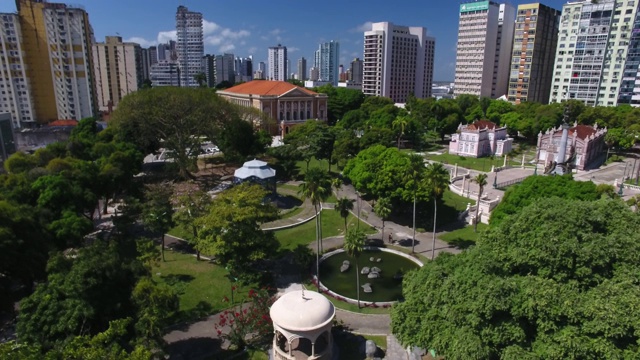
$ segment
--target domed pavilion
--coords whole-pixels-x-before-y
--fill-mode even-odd
[[[286,293],[282,296],[271,306],[270,313],[274,328],[273,353],[274,359],[283,360],[313,359],[328,360],[332,358],[332,339],[331,330],[335,312],[333,304],[322,295],[314,291],[297,290]]]

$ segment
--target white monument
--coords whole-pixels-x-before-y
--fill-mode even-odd
[[[279,360],[315,359],[322,360],[328,360],[332,358],[332,339],[331,330],[335,312],[333,304],[322,295],[316,292],[305,290],[297,290],[286,293],[271,306],[270,313],[274,328],[273,351],[273,358]]]

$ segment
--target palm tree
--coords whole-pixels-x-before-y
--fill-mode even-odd
[[[426,168],[426,179],[428,188],[430,191],[433,198],[434,206],[433,231],[432,248],[431,260],[434,260],[435,250],[436,229],[437,213],[437,201],[448,187],[450,180],[449,173],[445,167],[440,163],[431,163]]]
[[[335,205],[334,210],[337,211],[344,220],[345,228],[344,226],[345,235],[347,232],[347,219],[350,212],[354,207],[353,200],[345,197],[346,198],[341,198],[337,199],[337,203]]]
[[[408,118],[404,116],[399,116],[392,122],[392,126],[393,128],[397,128],[399,127],[401,131],[397,141],[397,146],[399,150],[400,148],[400,141],[402,137],[404,134],[405,129],[409,122]]]
[[[374,208],[375,213],[381,218],[382,222],[382,240],[384,243],[384,234],[385,222],[386,218],[390,215],[392,208],[391,202],[389,198],[380,198],[376,203]]]
[[[320,233],[321,219],[321,212],[318,210],[322,202],[328,198],[331,193],[331,181],[327,172],[319,168],[311,168],[306,172],[305,181],[300,186],[299,194],[310,200],[313,204],[316,216],[316,234],[317,250],[316,255],[317,259],[316,266],[316,273],[318,284],[318,291],[320,291],[319,268],[319,255],[321,251],[321,237]]]
[[[342,181],[340,178],[336,177],[331,179],[331,186],[335,189],[336,193],[336,197],[338,195],[337,192],[341,189],[342,185]]]
[[[476,212],[474,224],[474,232],[477,232],[477,226],[479,213],[480,201],[484,188],[487,184],[487,174],[485,173],[480,173],[470,181],[477,183],[479,187],[478,196],[476,206]]]
[[[418,186],[423,177],[425,167],[424,164],[424,159],[419,155],[415,154],[411,154],[409,158],[410,162],[409,169],[406,180],[411,187],[413,192],[413,230],[412,249],[412,253],[416,252],[415,251],[415,244],[416,222],[415,218],[416,216],[416,206],[417,194]]]
[[[207,81],[205,73],[199,73],[195,75],[194,76],[194,80],[198,83],[199,87],[207,87]]]
[[[354,257],[356,266],[356,278],[357,296],[358,306],[360,309],[360,299],[359,270],[358,259],[364,248],[365,241],[366,237],[363,231],[352,229],[348,231],[345,238],[344,249],[350,257]]]

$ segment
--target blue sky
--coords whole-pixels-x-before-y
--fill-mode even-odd
[[[314,53],[320,42],[334,40],[340,41],[340,61],[347,68],[350,61],[356,57],[362,58],[363,32],[370,22],[389,21],[399,25],[426,27],[429,35],[436,37],[434,80],[453,80],[459,1],[435,0],[404,0],[400,1],[362,0],[339,1],[335,0],[313,1],[276,0],[261,1],[247,0],[241,1],[219,0],[74,0],[69,3],[82,5],[88,13],[97,41],[103,41],[105,36],[118,34],[125,39],[147,46],[166,41],[175,35],[175,12],[178,5],[185,5],[191,10],[203,13],[205,21],[205,52],[216,54],[227,52],[244,57],[253,55],[255,61],[266,61],[268,47],[280,43],[288,47],[288,53],[294,70],[299,57],[305,57],[310,67]],[[0,12],[15,12],[15,2],[10,0],[1,0]],[[565,0],[551,0],[542,3],[560,10]],[[514,5],[535,2],[518,0],[510,2]]]

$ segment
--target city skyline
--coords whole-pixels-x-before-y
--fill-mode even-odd
[[[296,60],[302,57],[312,59],[319,43],[334,40],[340,42],[339,62],[347,68],[354,57],[363,58],[363,34],[373,22],[389,21],[395,23],[427,27],[428,35],[436,38],[434,80],[454,80],[459,2],[449,3],[426,3],[413,0],[400,7],[390,2],[368,2],[356,1],[347,3],[330,0],[322,8],[305,11],[287,1],[277,0],[268,7],[263,7],[258,11],[247,11],[238,16],[237,7],[229,3],[214,4],[190,0],[181,1],[161,0],[156,1],[142,0],[134,2],[117,0],[110,2],[75,0],[69,4],[82,6],[88,13],[97,41],[108,36],[121,36],[124,41],[138,42],[143,48],[175,39],[175,14],[178,6],[185,5],[190,10],[203,13],[205,53],[221,54],[227,52],[244,58],[252,54],[255,62],[267,61],[268,48],[279,43],[288,48],[289,57]],[[16,12],[14,1],[7,1],[0,4],[0,12]],[[541,3],[559,10],[566,1],[553,0]],[[513,6],[534,1],[512,1]]]

